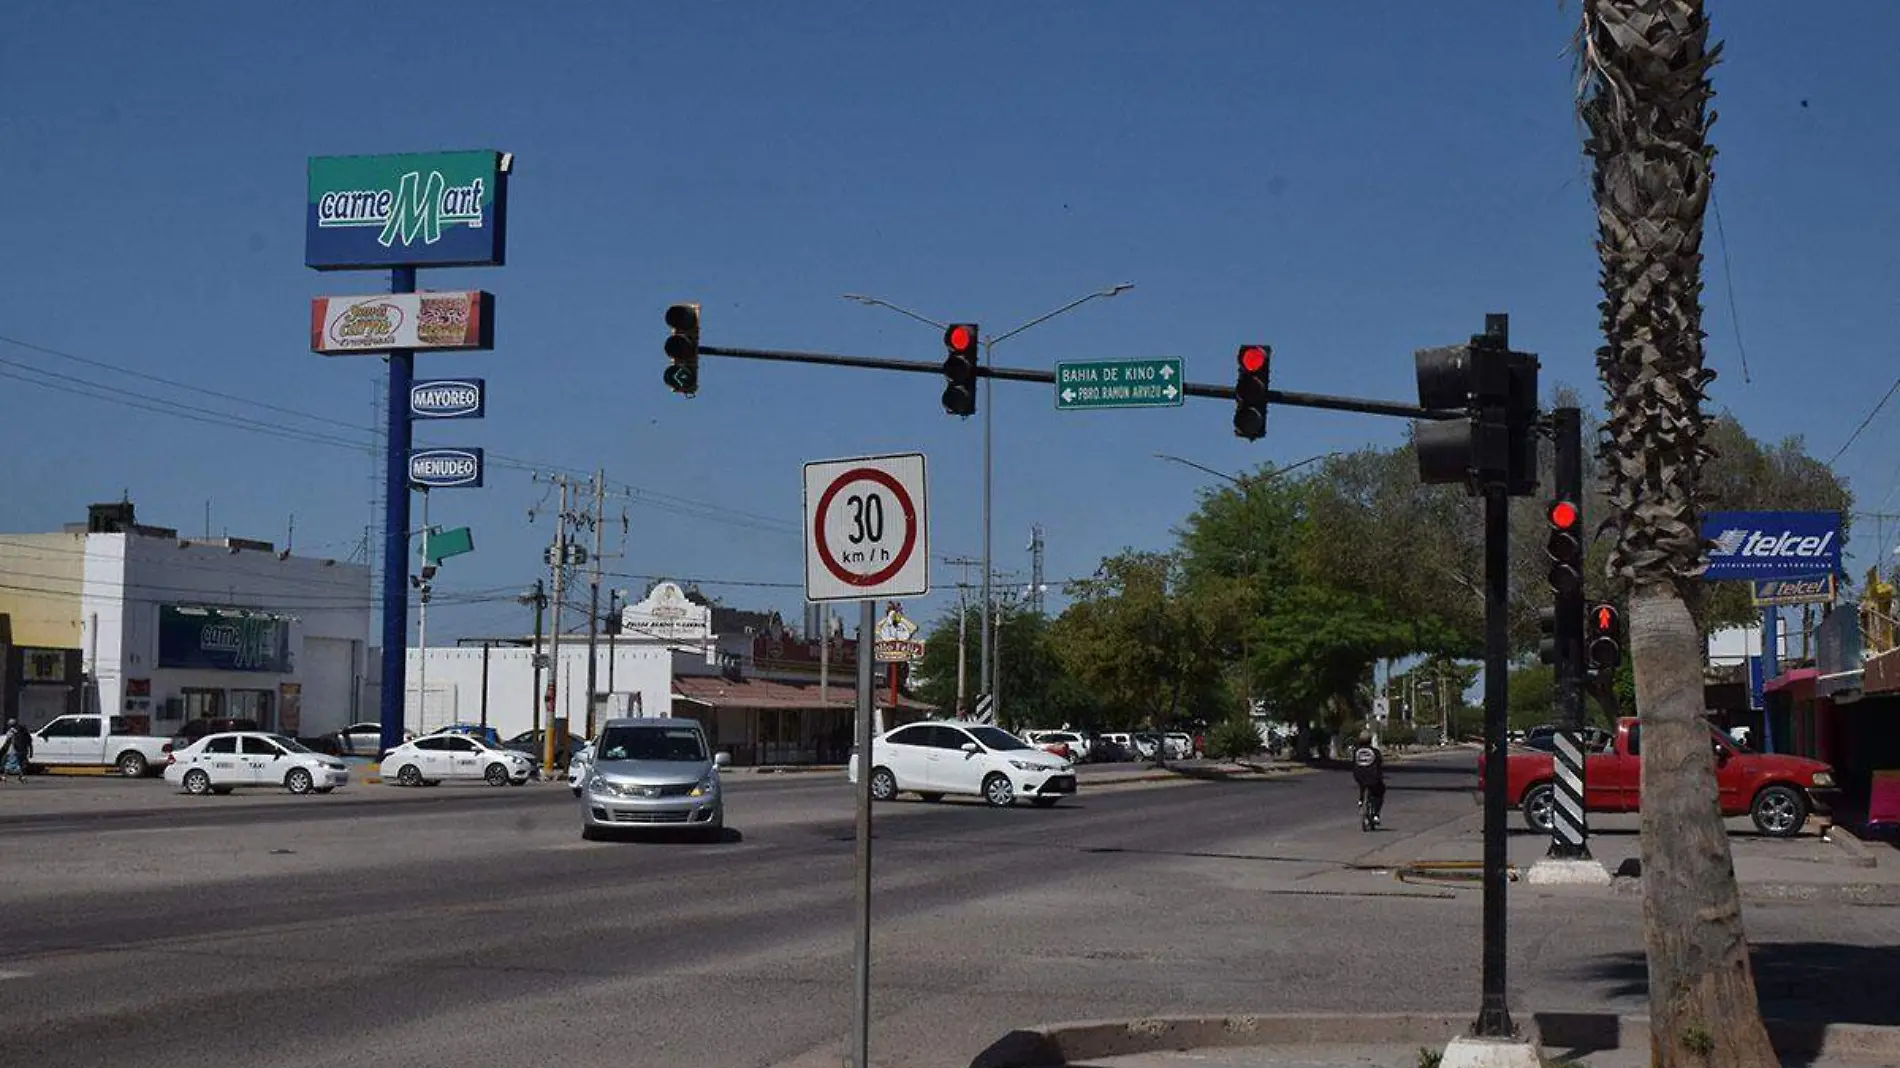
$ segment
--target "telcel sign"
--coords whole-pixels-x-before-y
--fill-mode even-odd
[[[1712,544],[1704,577],[1711,580],[1798,578],[1839,571],[1841,515],[1837,512],[1711,512],[1704,516],[1702,536]]]
[[[506,181],[512,165],[512,154],[489,151],[310,158],[308,165],[308,196],[306,226],[306,265],[318,270],[359,269],[396,266],[500,266],[505,260]]]
[[[409,456],[409,479],[412,485],[423,488],[477,488],[483,485],[484,461],[483,450],[478,448],[438,448],[414,449]]]
[[[410,391],[409,407],[411,415],[416,418],[437,419],[482,418],[485,413],[485,380],[480,378],[461,379],[434,379],[413,381]]]

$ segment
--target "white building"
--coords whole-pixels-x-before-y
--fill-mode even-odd
[[[278,552],[271,543],[232,538],[182,539],[175,530],[137,524],[130,502],[93,506],[87,523],[71,525],[61,534],[5,535],[0,569],[62,576],[40,590],[40,611],[71,612],[87,684],[100,709],[133,717],[141,728],[167,734],[192,718],[242,717],[290,734],[315,735],[342,728],[357,717],[371,625],[370,574],[366,567]]]

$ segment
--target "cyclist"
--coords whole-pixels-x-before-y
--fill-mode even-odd
[[[1386,788],[1384,780],[1382,752],[1374,745],[1370,732],[1359,735],[1358,744],[1353,753],[1353,771],[1355,782],[1360,786],[1360,803],[1365,812],[1364,820],[1365,828],[1369,830],[1377,826],[1379,822]]]

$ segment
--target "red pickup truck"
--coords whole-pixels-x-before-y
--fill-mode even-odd
[[[1799,833],[1811,811],[1826,811],[1826,802],[1836,790],[1833,768],[1823,762],[1791,755],[1755,753],[1710,726],[1708,730],[1715,753],[1715,768],[1722,814],[1728,817],[1749,815],[1762,834],[1785,838]],[[1635,812],[1639,810],[1641,726],[1636,717],[1621,718],[1608,746],[1585,756],[1585,809],[1589,812]],[[1507,755],[1506,804],[1522,809],[1526,823],[1536,831],[1550,832],[1555,802],[1554,756],[1548,753],[1518,750]],[[1484,754],[1479,755],[1479,783],[1484,785]]]

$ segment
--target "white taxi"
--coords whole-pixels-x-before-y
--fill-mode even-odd
[[[212,733],[173,753],[163,772],[165,780],[193,795],[227,794],[237,787],[267,786],[284,788],[295,794],[327,793],[349,782],[349,769],[340,759],[316,752],[285,735],[251,731]]]
[[[392,781],[407,787],[430,785],[449,779],[478,780],[496,786],[524,784],[533,772],[535,764],[527,755],[494,744],[474,735],[458,733],[441,733],[421,737],[390,750],[381,761],[381,777],[385,783]]]

